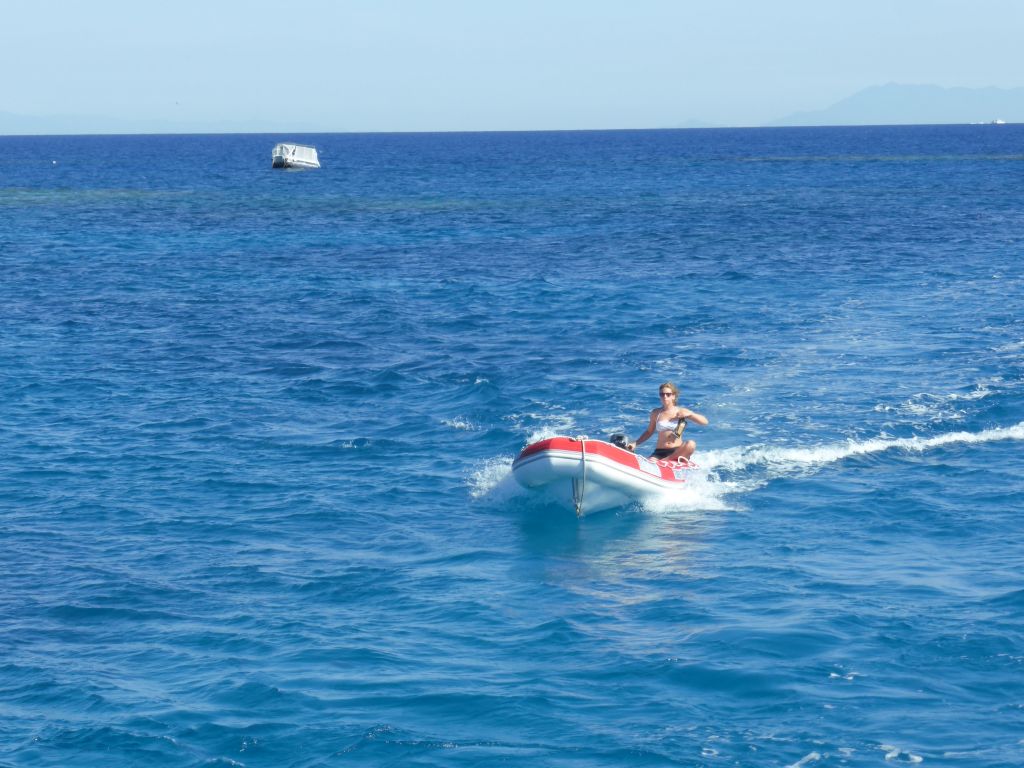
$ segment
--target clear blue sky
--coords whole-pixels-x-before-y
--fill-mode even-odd
[[[0,31],[0,69],[5,73],[0,112],[22,115],[91,115],[192,129],[289,127],[308,131],[387,131],[671,127],[697,120],[729,125],[758,125],[800,110],[821,109],[861,89],[890,82],[1004,88],[1024,86],[1024,0],[438,0],[311,0],[294,4],[261,0],[177,0],[160,4],[135,0],[33,0],[5,3]]]

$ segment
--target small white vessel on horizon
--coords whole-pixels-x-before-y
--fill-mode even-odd
[[[312,146],[288,143],[279,143],[272,149],[272,168],[320,168],[316,147]]]

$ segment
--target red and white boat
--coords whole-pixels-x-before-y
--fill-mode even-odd
[[[604,509],[621,506],[680,487],[686,482],[686,473],[695,468],[692,463],[648,459],[606,441],[567,437],[552,437],[529,445],[523,449],[512,465],[513,476],[522,487],[545,491],[555,502],[570,505],[578,516]]]

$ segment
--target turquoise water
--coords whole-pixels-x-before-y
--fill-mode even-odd
[[[0,137],[0,766],[878,766],[900,764],[1010,767],[1024,762],[1024,404],[1024,126],[296,136],[320,148],[321,171],[271,171],[272,136]],[[554,434],[640,434],[665,379],[712,423],[691,429],[701,469],[685,492],[581,519],[518,491],[508,472],[525,443]]]

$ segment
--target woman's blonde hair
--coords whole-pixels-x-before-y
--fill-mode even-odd
[[[665,387],[671,390],[676,398],[678,399],[679,390],[674,383],[668,381],[659,385],[659,394]]]

